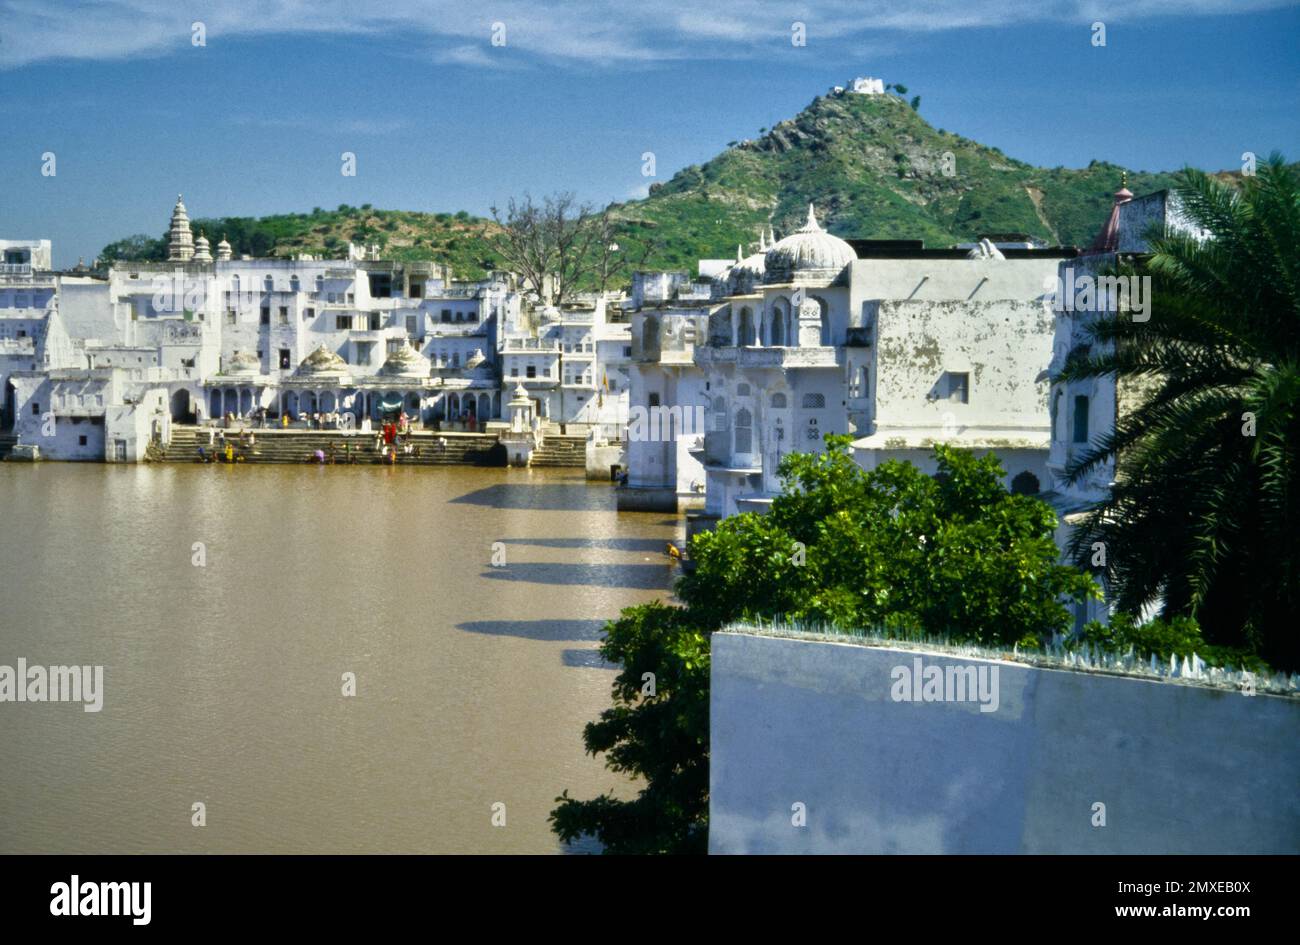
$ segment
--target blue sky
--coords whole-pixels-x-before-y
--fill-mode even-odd
[[[122,235],[163,232],[176,193],[183,191],[193,216],[257,215],[347,204],[482,213],[515,193],[572,189],[594,201],[620,200],[643,193],[642,152],[655,152],[659,180],[799,111],[816,95],[859,74],[908,84],[927,120],[1035,164],[1078,166],[1100,157],[1140,169],[1238,168],[1243,150],[1300,157],[1300,8],[1268,0],[1131,0],[1127,3],[979,0],[906,2],[643,0],[633,6],[600,0],[546,8],[519,0],[480,3],[386,0],[379,16],[366,4],[338,2],[179,3],[169,0],[85,4],[0,0],[0,176],[0,238],[52,238],[57,265],[71,265]],[[357,176],[339,174],[342,151],[357,154]],[[191,23],[206,23],[207,46],[191,45]],[[40,176],[43,153],[56,154],[57,176]],[[791,23],[806,25],[807,46],[791,45]],[[1106,24],[1106,47],[1090,43],[1095,20]],[[505,24],[505,46],[491,46],[493,22]]]

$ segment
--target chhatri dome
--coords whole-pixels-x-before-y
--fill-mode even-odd
[[[210,250],[210,245],[205,235],[201,231],[199,236],[195,242],[195,248],[193,257],[193,261],[198,262],[211,262],[212,258]]]
[[[232,247],[223,234],[222,240],[217,245],[217,250],[216,257],[218,261],[229,261],[232,257]]]
[[[168,251],[168,261],[189,261],[194,257],[195,251],[194,242],[187,211],[182,199],[182,195],[178,194],[178,198],[173,211],[169,232]]]
[[[846,266],[857,258],[853,248],[845,241],[823,230],[817,223],[814,207],[810,202],[807,220],[803,227],[768,248],[764,261],[766,282],[778,282],[796,278],[831,280],[840,274]]]
[[[737,262],[727,270],[727,278],[734,294],[746,292],[756,284],[763,281],[765,270],[765,259],[769,246],[765,235],[761,229],[758,250],[746,257],[741,258],[741,248],[737,246]]]

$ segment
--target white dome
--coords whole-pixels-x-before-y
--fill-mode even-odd
[[[799,230],[777,242],[767,253],[765,259],[765,279],[769,282],[778,282],[798,276],[831,279],[839,275],[847,265],[858,257],[847,242],[824,231],[817,223],[813,207],[810,203],[807,222]]]
[[[737,249],[737,262],[729,268],[726,275],[729,286],[733,294],[746,292],[755,285],[763,281],[765,270],[765,259],[768,248],[764,235],[760,233],[759,250],[741,259],[741,249]]]
[[[401,346],[390,353],[380,369],[380,373],[387,375],[412,376],[420,376],[428,374],[431,362],[404,341]]]

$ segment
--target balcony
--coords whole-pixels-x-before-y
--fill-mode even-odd
[[[703,439],[703,453],[702,462],[706,468],[746,474],[761,472],[761,468],[750,464],[749,457],[743,456],[733,457],[731,430],[705,432]]]
[[[734,364],[744,368],[815,369],[834,368],[841,365],[842,357],[838,348],[829,346],[807,347],[700,347],[695,350],[695,363],[702,366],[717,364]]]
[[[507,338],[503,344],[502,352],[507,354],[514,353],[524,353],[543,352],[560,353],[560,342],[550,341],[534,338]]]
[[[32,272],[32,268],[30,264],[26,263],[5,263],[0,265],[0,276],[30,276]]]

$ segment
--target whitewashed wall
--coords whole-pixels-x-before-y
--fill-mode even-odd
[[[714,853],[1123,853],[1300,853],[1300,700],[1161,682],[859,645],[721,632],[712,641],[710,851]],[[891,699],[891,670],[920,656],[926,665],[982,664],[999,670],[998,708],[984,713],[976,702],[896,702]],[[795,804],[805,805],[806,826],[794,826]],[[1105,805],[1106,826],[1094,826],[1097,803]]]

